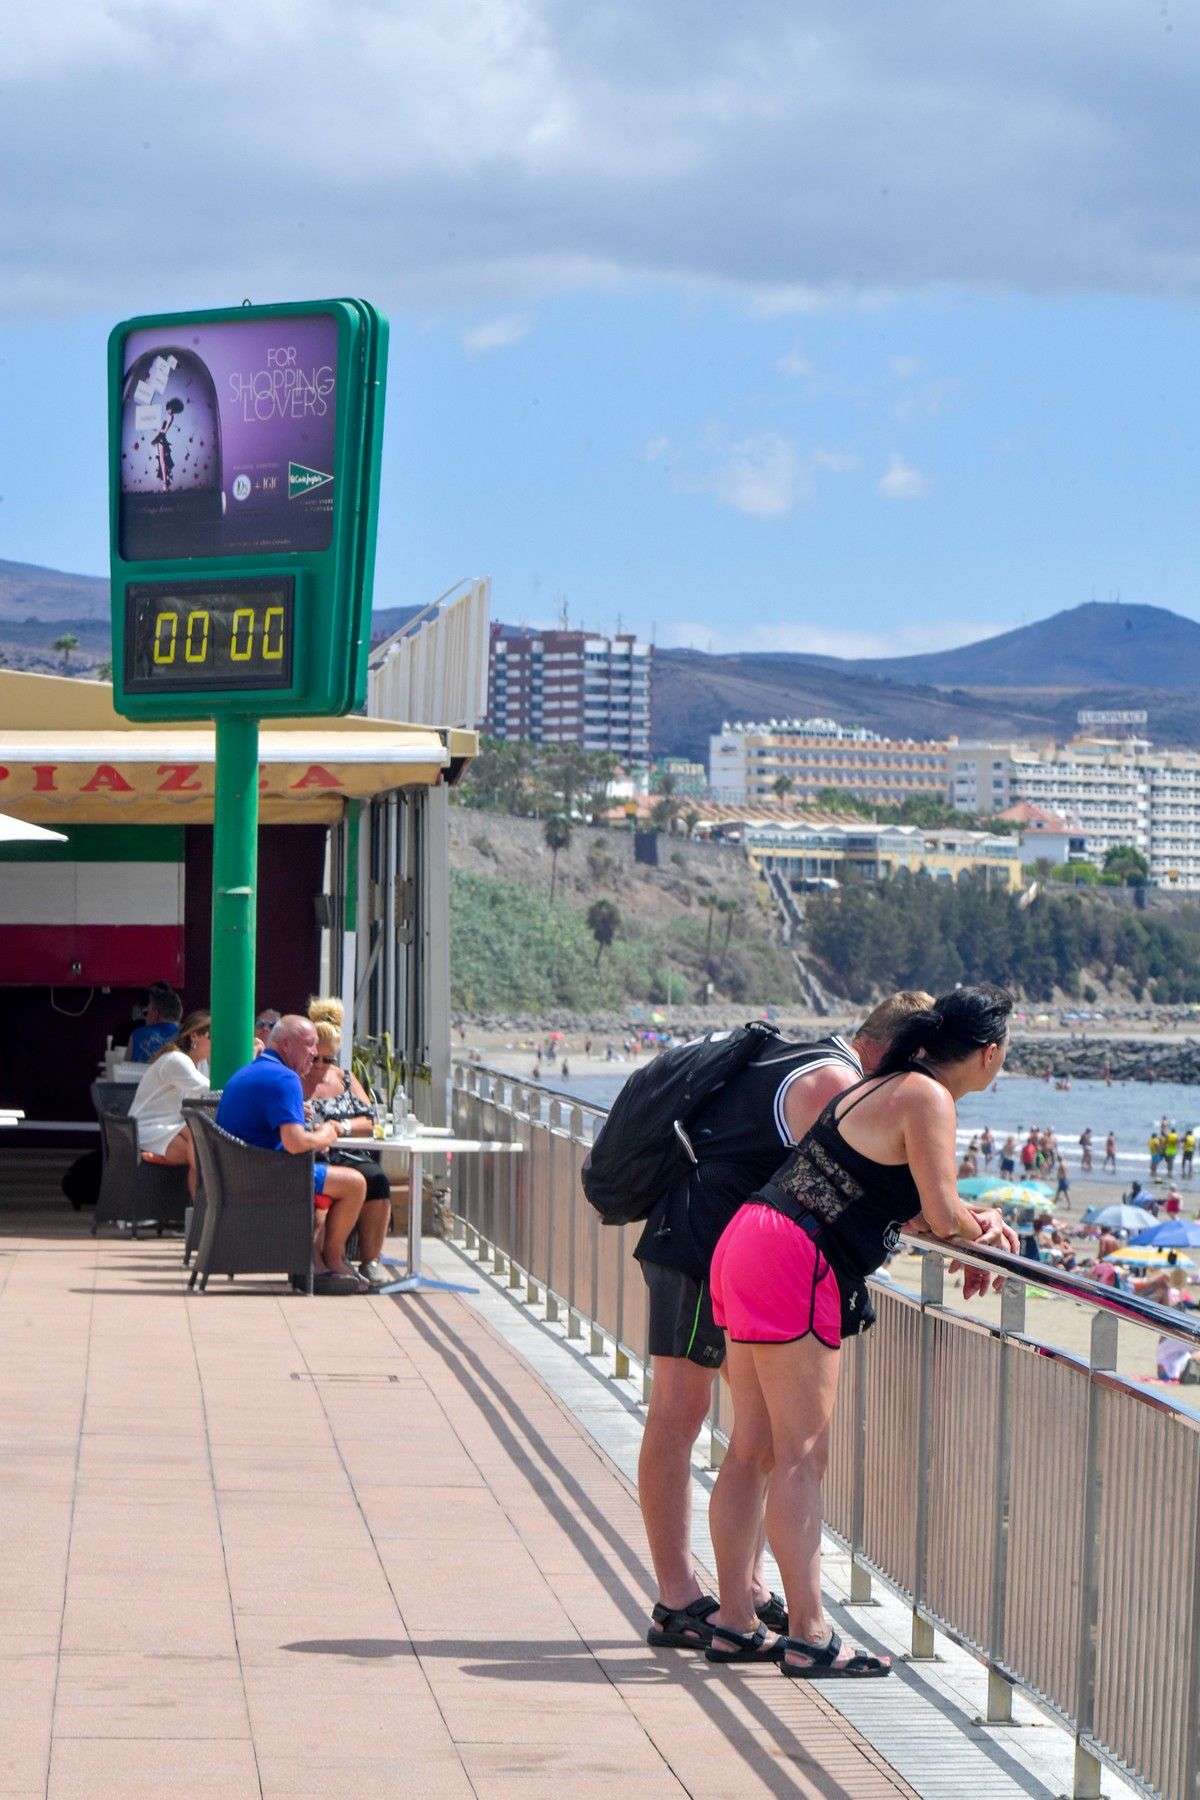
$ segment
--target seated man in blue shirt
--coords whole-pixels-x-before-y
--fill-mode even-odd
[[[300,1077],[309,1070],[317,1050],[317,1033],[311,1021],[299,1015],[284,1015],[273,1028],[267,1047],[252,1061],[232,1074],[224,1088],[216,1116],[217,1125],[248,1144],[292,1154],[328,1150],[350,1122],[330,1120],[311,1130],[307,1124]],[[366,1181],[358,1170],[318,1163],[314,1169],[314,1201],[318,1216],[315,1292],[350,1293],[369,1291],[372,1284],[357,1275],[345,1258],[346,1242],[357,1221],[366,1196]]]
[[[177,1034],[183,1010],[180,997],[169,987],[155,983],[148,992],[143,1023],[132,1032],[126,1054],[126,1062],[148,1064]]]

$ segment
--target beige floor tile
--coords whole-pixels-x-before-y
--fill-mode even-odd
[[[136,1739],[91,1737],[55,1740],[46,1800],[161,1800],[169,1794],[172,1800],[192,1800],[193,1796],[218,1796],[222,1800],[258,1800],[260,1785],[250,1742],[217,1742],[193,1739]]]

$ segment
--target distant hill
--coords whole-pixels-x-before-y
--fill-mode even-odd
[[[993,637],[950,650],[904,657],[842,661],[822,658],[822,665],[905,683],[941,686],[1068,687],[1072,688],[1127,687],[1185,690],[1194,689],[1200,658],[1200,624],[1157,606],[1091,602]]]
[[[1070,736],[1079,710],[1146,710],[1149,734],[1158,742],[1200,744],[1200,701],[1196,674],[1200,666],[1200,625],[1157,607],[1089,603],[1027,626],[953,650],[912,657],[855,660],[792,654],[708,656],[693,651],[659,650],[654,658],[654,752],[706,760],[708,738],[724,721],[821,716],[899,736],[938,737]]]

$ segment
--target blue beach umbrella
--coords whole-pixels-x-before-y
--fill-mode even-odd
[[[958,1192],[964,1198],[978,1198],[1001,1185],[1000,1178],[989,1176],[977,1176],[960,1179],[957,1184]]]
[[[1154,1217],[1143,1208],[1118,1203],[1099,1208],[1089,1207],[1083,1216],[1083,1223],[1098,1225],[1106,1230],[1123,1231],[1131,1234],[1144,1232],[1155,1225]]]
[[[1200,1246],[1200,1222],[1181,1218],[1172,1218],[1157,1223],[1131,1239],[1130,1248],[1145,1246],[1165,1249]]]

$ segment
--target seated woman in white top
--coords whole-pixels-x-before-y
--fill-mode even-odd
[[[209,1057],[211,1042],[211,1015],[205,1011],[196,1011],[182,1021],[177,1035],[152,1058],[128,1112],[136,1120],[139,1150],[160,1156],[168,1163],[186,1166],[189,1190],[194,1198],[196,1177],[192,1140],[183,1118],[182,1108],[185,1097],[209,1090],[208,1077],[196,1065]]]

